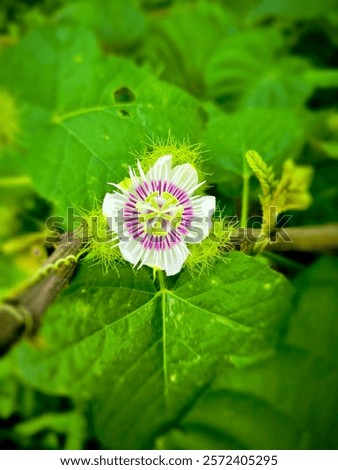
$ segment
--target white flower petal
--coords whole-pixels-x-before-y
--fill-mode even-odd
[[[215,210],[216,204],[216,200],[214,196],[202,196],[191,200],[194,215],[191,226],[188,231],[189,233],[185,238],[186,243],[199,243],[208,236],[212,227],[212,216]]]
[[[163,258],[163,251],[152,249],[147,249],[144,254],[142,258],[141,263],[139,267],[141,267],[144,265],[148,266],[153,268],[156,267],[162,270],[166,270],[165,262]]]
[[[198,175],[196,169],[190,164],[186,163],[181,165],[176,166],[171,172],[170,177],[170,181],[182,189],[188,194],[192,193],[195,189],[203,183],[198,184]]]
[[[146,179],[149,183],[151,181],[168,180],[168,179],[170,175],[172,162],[172,156],[170,155],[165,155],[163,156],[157,160],[153,167],[152,166],[146,175]]]
[[[145,253],[140,266],[146,265],[154,268],[158,268],[166,272],[166,276],[171,276],[177,274],[182,268],[183,264],[190,253],[186,246],[184,241],[162,251],[159,250],[149,249]]]
[[[208,196],[210,195],[206,196],[200,196],[193,198],[191,198],[191,204],[195,215],[202,216],[211,218],[215,210],[216,206],[216,198],[213,196]]]
[[[129,174],[132,184],[133,187],[135,188],[139,186],[141,181],[141,179],[140,178],[136,176],[135,172],[130,166],[129,168]]]
[[[138,264],[141,259],[141,258],[145,251],[140,242],[134,239],[131,239],[127,241],[120,241],[119,246],[121,253],[123,258],[134,265]]]
[[[139,160],[137,160],[137,164],[140,176],[143,181],[146,180],[146,177],[142,167]]]
[[[167,259],[167,265],[166,272],[167,276],[171,276],[176,274],[180,272],[184,263],[186,259],[190,254],[190,252],[184,243],[180,243],[175,245],[170,249],[163,253],[165,257],[166,255]]]
[[[123,194],[113,193],[115,194],[106,193],[103,203],[102,212],[107,218],[108,225],[110,226],[111,230],[117,233],[120,223],[119,216],[121,217],[120,211],[122,211],[125,204],[128,198]]]

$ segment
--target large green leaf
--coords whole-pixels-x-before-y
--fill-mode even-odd
[[[73,2],[68,2],[56,15],[57,19],[62,22],[80,24],[92,29],[97,33],[103,43],[117,49],[125,48],[133,44],[143,36],[146,30],[146,18],[136,0],[116,0],[108,2],[105,0],[80,0]]]
[[[2,81],[17,97],[31,105],[22,119],[27,123],[25,130],[29,133],[30,141],[28,154],[23,161],[41,194],[54,202],[64,213],[68,205],[75,204],[84,207],[91,207],[93,196],[102,197],[107,190],[106,181],[118,181],[126,175],[122,163],[132,162],[130,150],[142,150],[148,137],[167,138],[169,130],[173,138],[182,139],[188,136],[192,142],[198,140],[206,117],[197,102],[187,94],[150,76],[127,60],[114,57],[104,60],[92,34],[82,29],[65,28],[49,29],[43,28],[33,32],[1,58],[7,65]],[[20,74],[15,73],[20,68]]]
[[[246,163],[245,154],[250,149],[258,151],[267,163],[271,164],[277,169],[286,157],[297,156],[302,138],[302,130],[298,121],[291,111],[284,109],[248,109],[229,115],[210,110],[211,116],[204,135],[204,141],[207,148],[210,152],[207,156],[211,159],[207,161],[213,173],[213,181],[220,181],[225,180],[230,177],[228,171],[243,176],[250,175],[251,171]]]
[[[278,353],[266,361],[243,369],[236,369],[228,364],[220,369],[217,376],[211,385],[200,397],[180,422],[156,441],[159,448],[192,449],[239,449],[336,449],[338,444],[338,433],[336,429],[338,373],[337,367],[338,349],[337,293],[338,267],[335,259],[326,257],[321,259],[300,275],[295,281],[297,291],[295,310],[292,314],[286,337],[287,346],[278,347]]]
[[[260,0],[254,7],[251,12],[250,16],[255,19],[264,17],[275,16],[288,17],[298,19],[307,19],[318,18],[318,16],[325,16],[337,6],[336,0],[324,0],[320,2],[316,0],[307,0],[306,4],[300,1],[288,0],[276,0],[272,1],[268,0]]]
[[[337,313],[338,297],[337,287],[338,281],[338,263],[336,258],[323,257],[297,278],[295,282],[298,289],[297,301],[295,311],[291,318],[291,322],[287,338],[288,343],[312,352],[337,365],[338,357],[338,317]]]
[[[175,427],[156,441],[159,448],[182,449],[335,449],[338,443],[338,436],[335,430],[338,405],[336,394],[338,383],[337,369],[330,368],[326,363],[313,356],[297,350],[289,349],[281,349],[278,354],[265,362],[245,369],[238,369],[228,366],[223,368],[209,389],[204,392],[194,406]]]
[[[226,263],[218,264],[210,275],[194,281],[188,274],[183,275],[172,289],[157,291],[146,272],[142,270],[136,277],[130,269],[121,270],[121,279],[113,273],[108,277],[103,277],[99,269],[83,267],[70,286],[48,313],[41,332],[45,345],[41,350],[27,344],[18,349],[22,373],[33,385],[47,392],[94,399],[94,417],[100,437],[105,446],[134,448],[148,445],[159,426],[176,416],[210,380],[221,362],[239,363],[258,360],[262,353],[273,349],[284,321],[290,289],[285,279],[260,262],[241,253],[231,253]]]
[[[240,33],[230,36],[221,42],[208,61],[205,68],[205,74],[206,92],[208,96],[223,102],[228,106],[236,104],[243,108],[252,107],[270,108],[279,107],[295,107],[303,105],[310,94],[313,88],[304,75],[310,66],[306,60],[288,55],[283,55],[283,42],[282,37],[276,29],[262,28]]]
[[[163,78],[188,90],[195,95],[204,96],[205,92],[204,73],[205,66],[214,51],[215,47],[225,37],[236,30],[233,15],[215,3],[198,2],[182,4],[182,1],[178,3],[164,15],[155,16],[151,19],[149,32],[145,39],[140,55],[143,61],[150,62],[155,70],[159,72]]]

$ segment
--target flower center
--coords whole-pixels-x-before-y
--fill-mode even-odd
[[[175,229],[180,225],[184,208],[179,202],[177,198],[170,193],[165,191],[160,194],[159,191],[154,191],[146,197],[143,201],[139,201],[136,205],[139,215],[139,221],[144,227],[145,232],[150,235],[159,236],[166,236],[171,229]]]

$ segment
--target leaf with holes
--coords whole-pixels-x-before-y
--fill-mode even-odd
[[[19,357],[22,370],[27,380],[43,391],[92,399],[94,419],[101,439],[105,446],[117,448],[150,446],[152,438],[160,426],[167,422],[194,400],[197,393],[208,383],[220,363],[225,361],[237,364],[256,361],[266,351],[273,349],[284,321],[290,289],[286,280],[262,263],[241,253],[231,253],[226,262],[218,264],[209,276],[194,281],[188,274],[182,275],[174,287],[157,290],[145,271],[140,271],[136,276],[127,268],[121,272],[121,278],[103,277],[99,270],[82,268],[75,280],[49,312],[41,333],[45,346],[40,350],[27,345],[20,347]]]
[[[142,150],[148,138],[167,138],[169,132],[176,139],[190,138],[191,142],[197,141],[204,125],[205,115],[196,100],[185,93],[152,77],[125,59],[114,57],[104,59],[92,34],[82,28],[55,28],[42,28],[34,31],[15,47],[3,54],[1,63],[6,63],[1,81],[17,98],[29,104],[29,108],[22,110],[22,118],[28,141],[28,154],[23,162],[33,179],[36,187],[44,197],[53,201],[63,215],[68,206],[73,204],[87,208],[92,206],[93,196],[101,198],[107,190],[106,181],[118,182],[126,174],[122,164],[134,162],[129,150]],[[20,68],[21,74],[15,73]]]

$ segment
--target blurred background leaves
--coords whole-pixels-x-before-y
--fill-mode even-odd
[[[306,211],[292,215],[293,226],[337,221],[338,130],[337,7],[336,0],[308,0],[305,5],[289,0],[196,1],[190,0],[81,0],[3,0],[0,9],[0,244],[1,297],[6,297],[13,288],[33,274],[47,256],[45,220],[51,214],[65,216],[70,205],[90,210],[94,197],[101,201],[109,181],[119,182],[134,159],[133,152],[149,147],[151,139],[168,137],[202,144],[207,184],[229,216],[239,213],[243,179],[250,172],[243,159],[247,149],[257,150],[278,173],[287,157],[314,166],[313,203]],[[72,283],[47,313],[41,333],[32,344],[24,343],[0,361],[0,439],[2,448],[141,448],[220,449],[337,448],[338,435],[337,406],[338,359],[337,264],[334,252],[322,255],[287,254],[268,262],[265,257],[257,260],[235,253],[211,275],[196,281],[185,273],[172,288],[172,297],[168,305],[168,320],[174,340],[166,338],[174,408],[164,408],[163,346],[164,338],[157,295],[146,271],[135,277],[130,268],[104,277],[100,268],[83,263]],[[257,183],[250,181],[250,216],[259,214]],[[215,307],[218,320],[226,323],[214,333],[208,318]],[[268,264],[285,273],[288,279],[270,269]],[[252,330],[266,333],[253,340]],[[123,427],[123,435],[114,429]]]

